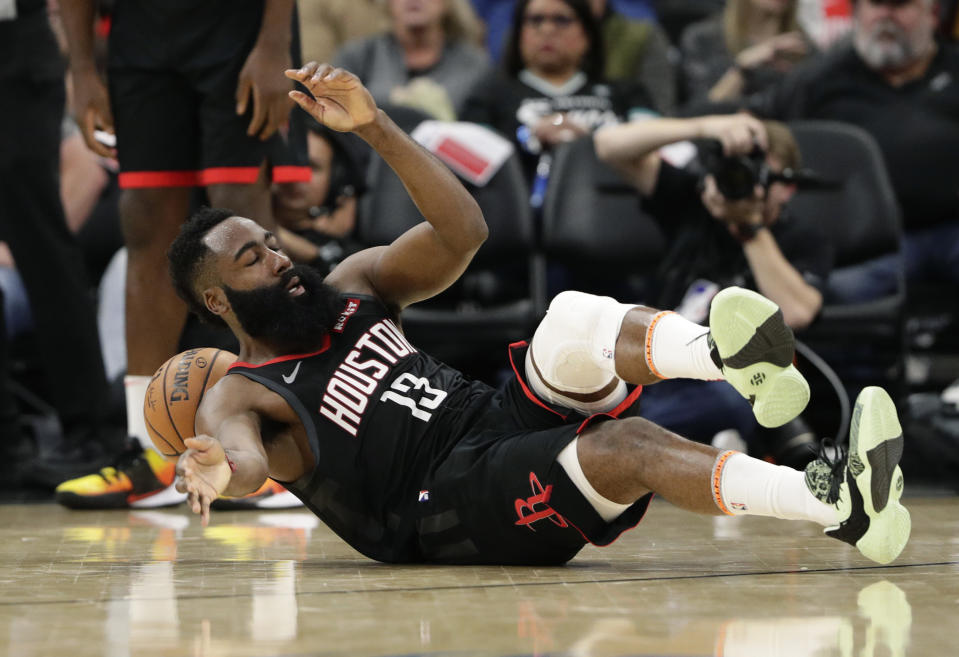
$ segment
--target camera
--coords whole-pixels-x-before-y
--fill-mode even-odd
[[[727,200],[738,200],[752,197],[756,184],[766,189],[775,179],[782,180],[787,170],[780,174],[773,174],[766,161],[766,152],[757,146],[747,155],[728,156],[724,154],[722,144],[717,140],[704,140],[699,146],[699,156],[705,174],[711,174],[714,178],[719,191]]]
[[[779,172],[773,171],[767,163],[765,151],[757,146],[747,155],[728,156],[724,154],[721,141],[708,139],[700,141],[697,145],[700,163],[703,169],[703,175],[713,175],[719,191],[727,200],[739,200],[752,197],[756,184],[767,190],[773,182],[781,182],[796,185],[799,189],[814,190],[831,190],[841,186],[841,182],[825,178],[814,170],[786,168]]]

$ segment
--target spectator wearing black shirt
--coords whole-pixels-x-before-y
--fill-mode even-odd
[[[653,119],[600,129],[594,137],[598,157],[620,169],[641,193],[643,210],[655,218],[668,237],[668,248],[658,269],[655,297],[648,301],[655,306],[672,307],[697,323],[706,319],[712,295],[730,284],[755,289],[780,305],[787,325],[796,330],[806,327],[818,314],[823,300],[821,289],[832,265],[832,251],[817,228],[784,211],[796,185],[773,181],[766,189],[757,184],[752,197],[732,201],[722,196],[711,173],[703,177],[665,162],[659,152],[660,147],[690,139],[712,139],[721,142],[725,155],[748,155],[757,145],[766,152],[766,165],[775,173],[801,165],[798,147],[787,127],[776,122],[761,122],[745,114],[684,119]],[[644,396],[643,416],[673,428],[682,428],[689,437],[705,442],[724,429],[735,428],[748,443],[757,429],[747,401],[722,382],[667,382],[669,393]]]
[[[931,280],[954,284],[959,282],[959,139],[959,48],[936,40],[936,4],[934,0],[859,0],[855,5],[852,43],[833,51],[822,60],[800,68],[769,92],[750,98],[749,109],[761,116],[783,119],[824,119],[845,121],[862,127],[874,137],[883,155],[893,187],[902,208],[905,233],[903,254],[894,254],[835,271],[828,282],[827,294],[837,302],[854,302],[879,297],[896,290],[899,262],[904,264],[908,283]]]
[[[532,179],[541,156],[555,144],[569,141],[591,132],[600,126],[618,123],[637,110],[649,111],[650,97],[643,87],[634,83],[612,84],[603,80],[603,50],[600,29],[586,0],[520,0],[515,6],[510,37],[504,59],[504,71],[492,71],[474,87],[467,100],[462,116],[466,120],[489,125],[517,143],[523,158],[528,177]]]

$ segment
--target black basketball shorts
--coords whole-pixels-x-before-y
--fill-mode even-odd
[[[299,109],[291,113],[288,134],[275,134],[265,142],[246,134],[254,110],[251,97],[245,115],[235,114],[237,79],[259,32],[263,3],[247,0],[226,3],[222,0],[179,0],[157,3],[150,0],[126,0],[117,4],[110,33],[108,85],[120,166],[119,183],[122,188],[200,186],[219,184],[254,184],[263,161],[270,163],[273,182],[307,182],[311,175],[307,156],[305,120]],[[294,66],[299,64],[299,41],[295,31],[291,56]]]
[[[497,405],[454,448],[437,468],[419,496],[417,529],[422,559],[428,562],[490,564],[561,565],[573,557],[588,543],[607,546],[623,532],[640,523],[653,495],[642,497],[611,523],[605,522],[578,489],[555,458],[585,428],[599,422],[637,413],[640,388],[636,387],[614,411],[587,418],[539,399],[527,385],[523,371],[526,343],[516,343],[509,348],[515,375],[496,398]]]

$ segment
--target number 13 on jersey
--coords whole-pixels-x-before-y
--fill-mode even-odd
[[[389,389],[382,394],[381,401],[390,401],[408,408],[414,418],[427,422],[431,419],[432,415],[431,411],[435,410],[447,395],[446,391],[435,389],[430,386],[427,378],[414,376],[409,373],[403,373],[394,380]],[[421,390],[422,394],[416,402],[409,394],[413,390]]]

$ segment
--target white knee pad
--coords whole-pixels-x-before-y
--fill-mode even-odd
[[[615,367],[615,346],[624,317],[634,305],[622,304],[611,298],[570,291],[566,291],[556,296],[551,303],[545,317],[538,326],[527,354],[525,366],[527,378],[536,393],[548,401],[588,414],[610,410],[626,398],[626,384],[617,377]]]

